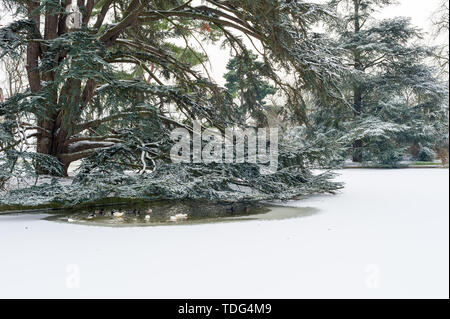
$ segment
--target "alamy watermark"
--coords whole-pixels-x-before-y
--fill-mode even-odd
[[[70,264],[66,266],[66,287],[69,289],[76,289],[80,288],[80,269],[78,265],[76,264]]]
[[[278,128],[250,128],[243,130],[232,128],[225,129],[224,136],[217,128],[208,128],[203,131],[200,122],[193,121],[192,144],[190,132],[186,129],[182,128],[178,128],[171,132],[171,137],[176,143],[172,148],[170,153],[172,162],[177,163],[246,163],[250,163],[257,164],[260,169],[260,173],[265,175],[275,173],[278,168]],[[68,14],[66,21],[66,26],[70,29],[76,29],[81,27],[82,15],[76,2],[65,7]]]
[[[66,11],[68,14],[66,20],[66,25],[68,29],[77,29],[81,27],[82,21],[82,14],[79,7],[76,2],[74,2],[66,6]]]
[[[200,122],[194,120],[192,132],[184,128],[177,128],[171,132],[171,139],[176,142],[173,146],[170,153],[172,162],[177,163],[253,163],[259,166],[261,174],[272,174],[276,172],[278,168],[278,128],[248,128],[244,130],[233,128],[226,128],[223,134],[218,128],[209,128],[202,130]]]
[[[365,271],[366,275],[365,280],[366,287],[370,289],[377,289],[380,287],[381,271],[380,266],[376,264],[371,264],[366,266]]]

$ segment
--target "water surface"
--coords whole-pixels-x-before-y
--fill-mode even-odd
[[[181,202],[161,202],[128,206],[116,206],[76,210],[60,210],[32,212],[19,212],[4,214],[0,214],[0,220],[20,221],[43,220],[54,222],[91,226],[118,227],[133,227],[190,225],[261,220],[279,220],[309,216],[317,213],[317,209],[309,207],[293,207],[266,205],[244,204],[217,204],[189,201]]]

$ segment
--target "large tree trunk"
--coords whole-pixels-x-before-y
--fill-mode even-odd
[[[56,107],[58,99],[58,93],[55,89],[47,103],[46,108],[46,112],[36,118],[37,126],[41,128],[40,133],[37,137],[37,144],[36,149],[37,153],[49,155],[53,155],[57,157],[54,151],[55,131],[59,128],[55,127]],[[42,46],[36,41],[30,41],[27,48],[27,73],[30,86],[33,92],[37,92],[41,90],[41,80],[48,81],[54,81],[54,75],[52,71],[43,73],[38,71],[39,60],[46,48]],[[58,14],[51,12],[56,9],[52,9],[45,15],[44,28],[44,40],[50,40],[55,39],[58,35]],[[28,9],[28,15],[29,19],[35,21],[38,33],[39,32],[40,20],[39,15],[32,15],[33,11],[39,6],[39,2],[28,1],[27,5]],[[46,168],[38,165],[37,169],[39,174],[45,174],[49,173]],[[55,64],[57,62],[55,58]]]
[[[37,126],[41,128],[37,140],[36,152],[42,154],[51,155],[58,159],[61,163],[63,174],[67,176],[67,171],[70,164],[76,157],[63,156],[67,153],[68,145],[67,141],[72,133],[74,125],[74,121],[70,119],[66,109],[68,105],[73,104],[81,105],[83,100],[87,103],[92,96],[95,86],[95,82],[91,80],[88,81],[85,91],[81,92],[81,80],[68,79],[59,92],[57,88],[52,92],[45,108],[46,111],[36,119]],[[38,92],[42,89],[41,81],[51,82],[55,80],[54,72],[50,71],[46,72],[38,72],[39,59],[46,50],[45,44],[41,44],[37,41],[29,41],[27,48],[27,64],[26,66],[29,84],[33,92]],[[55,9],[51,9],[45,16],[44,27],[44,40],[51,40],[68,31],[65,23],[66,17],[57,13]],[[33,11],[39,6],[39,2],[32,1],[28,1],[27,5],[28,13],[28,18],[36,23],[37,33],[39,33],[40,15],[33,15]],[[86,18],[88,18],[93,7],[94,1],[88,0],[87,5],[87,14],[83,22],[85,24],[87,23]],[[39,174],[49,174],[49,171],[44,167],[38,166],[37,170]],[[63,54],[55,57],[53,62],[55,66],[64,59]],[[66,0],[62,3],[66,6],[70,4],[73,0]],[[78,1],[79,5],[84,5],[84,1]]]
[[[26,67],[28,80],[30,87],[33,92],[39,92],[41,88],[41,76],[38,70],[39,58],[41,54],[41,49],[39,43],[35,41],[29,41],[27,48]],[[37,125],[42,128],[39,135],[37,137],[37,152],[43,154],[50,154],[52,136],[51,138],[52,126],[52,121],[45,117],[37,118]],[[38,32],[40,24],[40,15],[33,15],[33,12],[39,7],[39,2],[27,1],[28,18],[34,22]],[[39,173],[43,172],[43,168],[38,168]]]
[[[44,114],[37,115],[36,122],[38,128],[36,152],[41,154],[52,155],[60,161],[63,173],[66,176],[70,163],[87,157],[96,150],[106,147],[111,146],[111,142],[106,142],[99,138],[93,142],[73,144],[78,140],[73,138],[74,134],[79,133],[93,126],[79,123],[82,112],[94,95],[96,84],[94,79],[81,80],[77,79],[67,79],[63,85],[55,88],[46,102]],[[44,36],[40,32],[40,15],[35,13],[41,2],[32,0],[26,0],[27,6],[28,18],[36,23],[36,38],[47,40],[52,40],[65,33],[71,32],[66,24],[66,15],[58,13],[56,9],[51,8],[44,15]],[[53,71],[39,72],[38,68],[39,63],[47,49],[45,42],[30,40],[27,46],[27,74],[30,87],[33,92],[39,92],[42,88],[42,83],[50,83],[56,79]],[[106,47],[112,46],[124,29],[129,27],[136,22],[140,14],[151,0],[132,0],[128,6],[122,21],[103,34],[101,40]],[[65,8],[74,1],[82,8],[82,26],[87,27],[96,0],[62,0],[62,4]],[[97,31],[101,26],[106,16],[109,7],[114,1],[107,0],[103,5],[94,27]],[[59,52],[54,58],[54,67],[65,59],[65,52]],[[37,174],[47,174],[51,173],[44,167],[37,166]]]

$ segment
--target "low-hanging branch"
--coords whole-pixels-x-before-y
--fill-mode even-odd
[[[152,23],[163,18],[176,17],[182,17],[193,18],[210,22],[220,25],[224,27],[229,27],[235,29],[251,36],[261,41],[265,40],[264,39],[263,35],[259,34],[253,30],[246,28],[247,27],[245,23],[241,22],[244,25],[242,25],[208,15],[197,13],[190,11],[178,11],[180,12],[172,11],[153,11],[155,12],[146,13],[139,17],[138,21],[142,24],[148,23]]]
[[[252,106],[262,110],[241,110],[228,88],[216,84],[209,71],[208,63],[213,66],[215,62],[209,60],[206,43],[220,44],[231,49],[236,57],[243,57],[251,66],[250,51],[243,38],[249,39],[252,47],[260,53],[263,64],[254,66],[262,76],[276,86],[286,102],[285,111],[301,115],[301,95],[305,93],[324,100],[335,98],[326,82],[337,81],[342,71],[336,58],[322,46],[320,40],[309,36],[308,28],[330,14],[325,6],[298,1],[227,1],[207,0],[206,4],[196,5],[190,0],[165,1],[145,0],[78,0],[81,16],[80,27],[70,25],[67,19],[77,18],[63,11],[70,1],[11,0],[27,15],[26,19],[0,30],[0,48],[7,54],[22,50],[26,55],[29,90],[17,95],[1,105],[1,111],[15,119],[29,118],[30,125],[23,125],[19,133],[16,128],[7,132],[17,139],[26,131],[36,131],[36,153],[54,158],[61,166],[62,174],[67,176],[70,163],[80,159],[104,161],[116,156],[115,162],[149,167],[170,163],[170,130],[183,127],[192,133],[191,121],[198,120],[206,127],[215,127],[223,132],[226,127],[245,127],[249,114],[265,115],[262,102]],[[44,167],[37,162],[37,174],[53,174],[59,170]],[[2,147],[13,144],[12,150],[21,144],[1,143]],[[280,74],[292,73],[294,81]],[[147,157],[155,158],[155,165]]]

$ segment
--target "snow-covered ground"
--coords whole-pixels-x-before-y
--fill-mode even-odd
[[[72,225],[39,220],[44,215],[26,216],[0,216],[0,297],[105,297],[197,298],[449,298],[449,224],[448,169],[419,169],[385,170],[354,169],[341,171],[342,176],[338,178],[346,183],[346,188],[336,196],[318,196],[289,204],[297,206],[319,208],[319,212],[311,216],[287,220],[255,221],[198,225],[133,228],[113,228]]]

